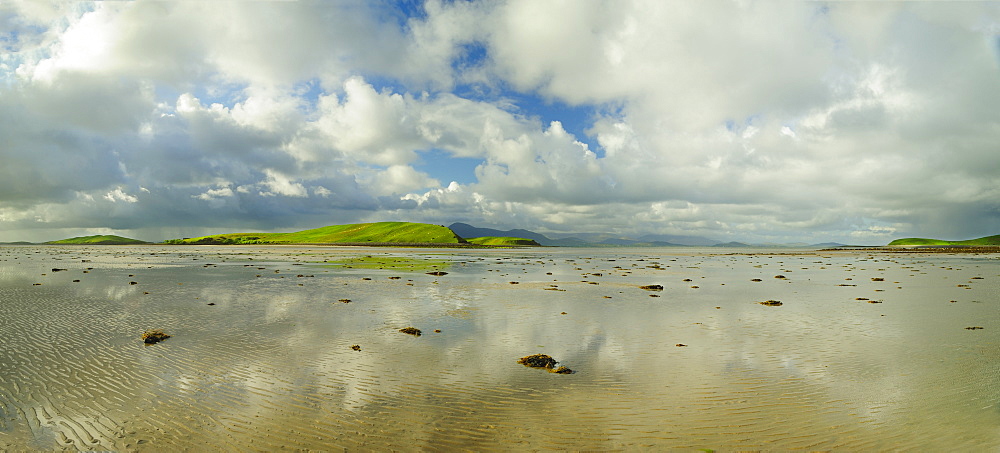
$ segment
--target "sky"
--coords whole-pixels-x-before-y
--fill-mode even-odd
[[[392,220],[530,230],[543,233],[604,232],[631,238],[649,234],[702,236],[722,241],[882,244],[899,237],[967,239],[1000,233],[1000,2],[672,0],[350,1],[16,1],[0,1],[0,241],[44,241],[91,234],[117,234],[150,241],[238,231],[294,231],[328,225]]]

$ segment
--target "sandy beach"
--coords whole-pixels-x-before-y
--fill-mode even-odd
[[[1000,253],[914,253],[893,250],[603,249],[539,248],[496,250],[339,247],[115,246],[96,247],[0,246],[0,451],[69,449],[135,451],[219,450],[658,450],[671,449],[756,450],[979,450],[1000,448],[1000,375],[998,369]],[[562,375],[517,364],[519,357],[546,353],[575,373]],[[172,337],[149,346],[140,339],[146,329],[161,329]],[[421,329],[420,337],[398,332],[406,326]]]

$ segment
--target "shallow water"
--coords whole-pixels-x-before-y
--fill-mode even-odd
[[[711,449],[966,450],[1000,447],[999,323],[1000,265],[999,255],[875,254],[863,251],[735,254],[716,249],[565,249],[483,250],[267,247],[43,247],[0,247],[0,450],[59,449],[170,451],[185,449],[517,450],[524,449],[614,450]],[[562,376],[517,364],[518,357],[546,353],[577,373]],[[143,345],[141,333],[158,327],[174,337],[158,344]],[[408,325],[424,331],[418,338],[397,331]],[[662,292],[639,289],[651,283],[664,286]],[[781,307],[759,305],[764,300],[781,300]]]

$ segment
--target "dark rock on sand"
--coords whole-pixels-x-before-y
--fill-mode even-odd
[[[518,363],[528,367],[539,368],[553,369],[558,362],[550,356],[543,354],[533,354],[535,355],[526,356],[519,359]]]
[[[406,327],[398,330],[400,332],[416,336],[421,336],[422,333],[421,330],[414,327]]]
[[[172,337],[159,329],[151,329],[143,332],[142,338],[145,344],[154,344]]]
[[[518,363],[528,367],[537,368],[542,368],[552,373],[561,374],[572,374],[575,372],[567,367],[563,366],[555,367],[557,361],[550,356],[543,354],[535,354],[529,356],[523,357],[518,360]]]

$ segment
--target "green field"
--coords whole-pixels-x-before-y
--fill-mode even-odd
[[[92,236],[78,237],[54,241],[47,242],[44,244],[77,244],[100,245],[121,245],[142,244],[146,244],[149,242],[113,235],[96,235]]]
[[[321,228],[289,233],[238,233],[207,236],[195,238],[175,239],[164,241],[169,244],[211,244],[220,245],[243,244],[313,244],[336,243],[403,243],[426,244],[463,244],[467,242],[445,226],[418,223],[402,222],[380,222],[370,223],[326,226]]]
[[[996,235],[975,239],[959,241],[948,241],[935,239],[919,238],[907,238],[894,240],[887,245],[890,246],[960,246],[964,247],[975,246],[1000,246],[1000,235]]]
[[[469,243],[477,245],[494,246],[541,246],[536,241],[528,239],[511,237],[479,237],[475,238],[468,238],[466,239]]]

